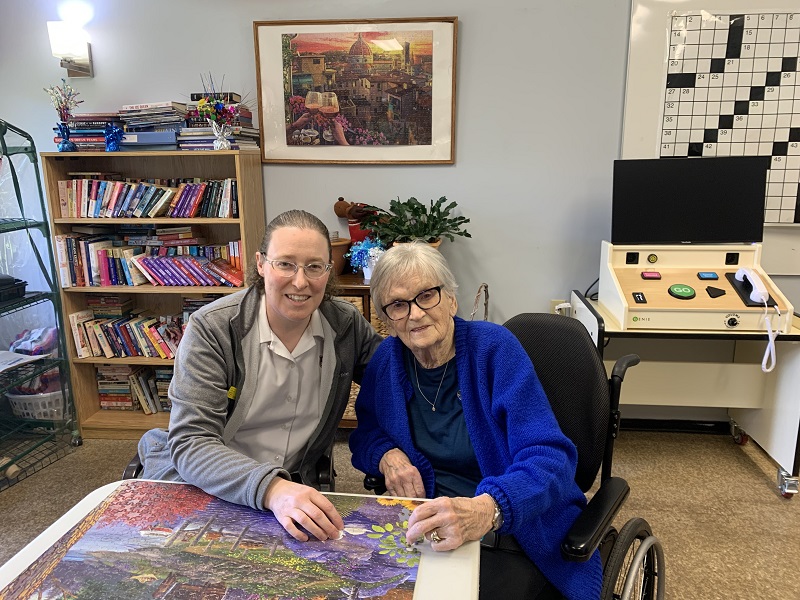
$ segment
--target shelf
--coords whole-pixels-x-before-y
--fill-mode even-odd
[[[266,222],[263,188],[263,174],[260,149],[213,151],[165,151],[41,153],[44,187],[47,194],[51,229],[54,235],[69,235],[76,226],[107,226],[113,230],[128,225],[148,225],[164,227],[194,225],[199,227],[209,244],[221,244],[236,240],[240,241],[242,267],[245,272],[262,239]],[[205,180],[234,178],[238,181],[239,218],[91,218],[61,217],[61,205],[58,194],[60,181],[70,179],[70,172],[93,172],[118,173],[122,178],[143,179],[201,178]],[[84,438],[137,439],[151,428],[169,426],[169,412],[146,415],[141,411],[101,409],[97,383],[97,367],[104,364],[132,366],[172,367],[176,361],[151,357],[133,357],[107,358],[101,356],[78,358],[72,332],[67,326],[68,340],[65,354],[69,360],[77,424]],[[183,298],[212,295],[228,295],[242,291],[244,287],[202,286],[157,286],[146,285],[86,286],[61,288],[59,298],[63,314],[62,320],[68,323],[70,315],[90,308],[88,299],[97,294],[110,294],[130,297],[133,307],[147,310],[152,315],[172,315],[181,313]]]
[[[51,303],[58,339],[49,356],[0,372],[0,394],[10,391],[49,371],[57,371],[62,394],[61,420],[28,419],[14,415],[11,403],[1,396],[0,409],[0,456],[10,459],[16,468],[10,477],[6,477],[7,469],[0,476],[0,491],[36,472],[68,453],[80,440],[74,418],[75,414],[64,333],[67,329],[62,320],[62,298],[48,273],[58,273],[53,256],[49,221],[24,218],[26,211],[32,209],[46,220],[48,212],[43,194],[36,148],[32,138],[28,133],[0,119],[0,152],[2,156],[23,155],[31,162],[33,168],[24,172],[27,185],[23,185],[21,174],[16,172],[15,161],[5,160],[12,176],[3,182],[11,199],[16,201],[18,218],[0,218],[0,235],[21,231],[27,232],[28,240],[24,242],[5,238],[1,241],[10,249],[13,244],[25,245],[20,250],[32,250],[37,261],[20,266],[12,263],[10,255],[0,258],[3,272],[15,277],[17,288],[8,288],[6,297],[24,290],[26,284],[18,280],[33,278],[34,271],[44,277],[46,290],[35,290],[0,302],[0,318],[6,318],[25,309],[47,302]],[[31,236],[31,230],[39,231],[43,239],[41,244]],[[9,331],[19,325],[12,320],[3,324]],[[30,197],[23,190],[32,189]],[[37,415],[52,414],[36,412]],[[48,319],[37,314],[37,318]]]
[[[51,292],[28,292],[22,297],[2,302],[0,302],[0,316],[8,315],[23,309],[31,307],[44,302],[51,301],[55,298],[55,293]]]
[[[73,450],[71,432],[64,429],[53,429],[47,430],[36,424],[41,422],[17,424],[14,428],[7,427],[7,422],[0,418],[0,456],[13,457],[14,463],[21,471],[10,479],[0,475],[0,491],[29,476],[69,453]]]
[[[180,218],[170,217],[148,218],[135,217],[127,218],[65,218],[61,217],[52,219],[54,224],[75,225],[144,225],[152,224],[157,225],[205,225],[203,224],[222,225],[229,224],[236,225],[240,225],[242,221],[238,218],[216,218],[202,217]]]
[[[36,376],[58,367],[63,367],[64,361],[52,358],[47,358],[36,361],[27,363],[19,367],[0,373],[0,391],[5,391],[18,386]]]
[[[76,358],[73,361],[74,364],[118,364],[131,365],[154,366],[174,366],[174,359],[165,359],[150,357],[140,357],[130,357],[112,358],[98,357]]]
[[[122,294],[173,294],[177,295],[218,294],[231,294],[245,289],[241,287],[215,286],[154,286],[150,284],[144,284],[137,286],[83,286],[66,288],[62,289],[63,292],[71,294],[103,293]]]
[[[29,229],[42,229],[46,230],[47,226],[45,222],[28,219],[18,218],[2,218],[0,221],[0,234],[2,234]]]
[[[91,416],[81,420],[81,429],[84,437],[94,439],[138,439],[148,430],[154,428],[166,428],[169,424],[169,413],[161,412],[150,415],[137,411],[99,410]]]

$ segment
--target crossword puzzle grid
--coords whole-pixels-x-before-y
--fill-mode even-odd
[[[800,51],[800,13],[712,14],[705,12],[673,12],[670,18],[668,64],[661,127],[660,157],[746,156],[769,156],[771,160],[767,176],[765,223],[800,223],[800,197],[797,192],[800,179],[800,78],[797,74]]]

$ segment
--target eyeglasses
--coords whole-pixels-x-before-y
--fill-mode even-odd
[[[262,253],[264,262],[269,263],[274,270],[280,275],[284,277],[292,277],[297,273],[299,268],[303,269],[306,278],[311,279],[319,279],[331,269],[332,264],[328,264],[319,262],[312,263],[305,265],[299,265],[292,262],[280,260],[270,260]]]
[[[438,306],[441,300],[441,285],[421,291],[415,298],[408,300],[396,300],[382,307],[383,311],[391,321],[395,321],[400,320],[410,315],[411,303],[415,304],[421,309],[426,311]]]

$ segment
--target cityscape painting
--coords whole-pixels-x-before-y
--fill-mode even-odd
[[[452,162],[455,43],[456,18],[377,20],[350,22],[331,21],[259,22],[254,24],[259,78],[259,99],[264,160],[292,162]]]
[[[408,516],[421,501],[341,494],[327,495],[346,522],[341,540],[299,542],[287,534],[271,513],[228,503],[189,485],[131,479],[124,482],[101,503],[0,592],[0,598],[28,599],[55,598],[124,598],[128,600],[201,598],[205,600],[246,600],[382,598],[396,600],[412,600],[421,556],[417,549],[406,547],[405,536]]]

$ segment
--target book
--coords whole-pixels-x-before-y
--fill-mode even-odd
[[[95,332],[93,325],[94,323],[94,319],[85,321],[78,326],[83,326],[93,357],[100,357],[104,355]]]
[[[69,180],[58,180],[57,185],[60,214],[62,218],[69,218],[69,203],[68,190],[71,188]]]
[[[145,414],[154,414],[147,400],[138,378],[138,372],[143,369],[140,369],[135,372],[128,375],[129,386],[132,394],[141,407]]]
[[[106,209],[103,215],[105,217],[112,217],[116,209],[116,205],[120,196],[124,196],[124,192],[126,192],[129,184],[121,181],[114,182],[114,188]]]
[[[107,255],[101,258],[97,253],[101,250],[105,250],[110,249],[113,245],[113,241],[104,236],[103,239],[98,239],[86,242],[87,255],[89,258],[90,267],[89,276],[89,285],[95,286],[106,285],[110,283],[102,283],[101,270],[101,262],[105,262],[106,272],[106,276],[108,276],[107,269]]]
[[[164,192],[154,202],[153,206],[149,208],[146,216],[153,218],[163,216],[166,212],[176,192],[176,188],[164,188]]]
[[[153,102],[136,104],[124,105],[121,107],[120,111],[138,111],[162,108],[169,108],[181,111],[186,111],[186,105],[187,104],[173,101],[162,101],[158,102]]]
[[[165,215],[169,217],[174,217],[176,208],[181,202],[184,196],[190,188],[191,184],[184,182],[179,185],[177,190],[173,196],[167,209]]]
[[[224,279],[229,282],[235,287],[241,287],[244,282],[244,276],[243,272],[237,269],[227,261],[223,259],[216,259],[206,264],[206,267],[212,269],[216,272]]]
[[[54,238],[58,266],[59,280],[62,289],[73,287],[69,268],[69,260],[67,256],[67,247],[66,240],[64,235],[56,235]]]
[[[106,286],[112,285],[111,278],[109,274],[108,252],[112,248],[102,248],[97,250],[97,261],[99,265],[99,285]]]
[[[147,207],[152,200],[153,196],[161,189],[154,185],[148,185],[145,191],[141,196],[140,200],[133,207],[133,204],[130,211],[130,216],[135,217],[141,217],[145,208]]]
[[[242,98],[240,94],[235,92],[228,91],[224,92],[213,92],[215,93],[198,92],[190,93],[190,101],[196,102],[202,99],[210,97],[228,104],[241,102]]]
[[[113,358],[115,355],[101,326],[103,319],[95,319],[92,324],[96,337],[105,357],[108,358]]]
[[[95,218],[99,218],[103,199],[105,194],[105,191],[109,183],[108,181],[104,180],[99,180],[94,200],[92,207],[92,210],[89,214],[90,217]]]
[[[147,257],[143,253],[131,255],[129,265],[133,265],[147,280],[151,284],[155,286],[158,285],[163,285],[160,280],[155,277],[150,271],[149,269],[142,261]],[[131,273],[133,276],[133,271]]]
[[[147,145],[176,144],[176,131],[138,131],[134,133],[125,133],[121,141],[121,145],[138,145],[143,144]]]
[[[69,314],[69,319],[78,358],[86,358],[92,356],[85,330],[81,324],[94,318],[94,314],[89,308],[83,310],[74,312]]]

